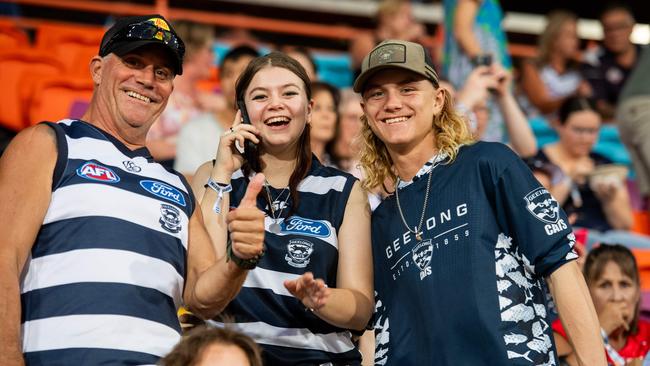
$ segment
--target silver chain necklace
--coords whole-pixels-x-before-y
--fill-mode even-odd
[[[271,217],[274,222],[270,224],[269,229],[271,232],[277,234],[281,232],[281,227],[279,222],[282,218],[282,213],[287,203],[290,196],[290,192],[287,196],[285,200],[280,203],[280,210],[276,218],[276,213],[273,204],[274,200],[272,200],[269,187],[269,183],[266,179],[264,185],[267,197],[268,202],[271,212]],[[279,201],[284,192],[289,188],[285,186],[275,199]]]
[[[397,205],[400,216],[402,221],[404,225],[411,234],[414,234],[417,241],[422,241],[422,236],[423,232],[421,230],[424,219],[429,195],[432,178],[432,173],[434,169],[440,162],[445,155],[438,154],[434,157],[432,165],[428,173],[427,186],[426,188],[422,211],[420,219],[418,225],[411,229],[406,221],[405,217],[402,210],[399,198],[399,189],[401,178],[398,177],[395,192]]]

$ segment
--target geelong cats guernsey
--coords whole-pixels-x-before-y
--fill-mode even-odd
[[[372,215],[372,236],[376,298],[376,365],[536,365],[555,366],[557,361],[544,293],[544,278],[565,263],[577,257],[572,248],[575,240],[565,215],[551,196],[536,180],[520,158],[503,144],[480,142],[461,147],[455,161],[434,166],[420,240],[410,233],[402,223],[394,194],[383,201]],[[422,212],[428,175],[424,173],[399,190],[400,204],[407,223],[417,225]]]
[[[193,196],[182,176],[155,163],[146,148],[131,151],[115,138],[85,122],[77,120],[63,120],[56,124],[47,123],[56,132],[58,157],[54,172],[51,202],[24,269],[21,282],[22,328],[23,351],[28,365],[131,365],[154,364],[180,340],[181,329],[175,312],[181,301],[185,275],[189,218],[194,208]]]
[[[288,190],[270,188],[276,217],[283,208],[280,224],[281,231],[274,233],[269,226],[274,222],[264,189],[258,197],[257,206],[266,212],[265,224],[266,228],[265,239],[266,253],[255,269],[250,271],[240,293],[229,305],[225,312],[234,317],[236,327],[250,336],[263,347],[264,362],[268,365],[315,365],[331,363],[345,365],[359,364],[360,354],[352,343],[350,331],[330,325],[306,309],[304,305],[287,291],[283,284],[284,280],[294,279],[306,272],[311,271],[315,278],[322,278],[329,287],[336,287],[338,259],[338,231],[342,223],[345,209],[355,178],[334,168],[323,166],[313,157],[311,169],[298,187],[300,197],[298,209],[287,217],[292,201],[284,202]],[[245,194],[247,183],[240,170],[233,175],[232,184],[233,188],[231,206],[236,207]]]

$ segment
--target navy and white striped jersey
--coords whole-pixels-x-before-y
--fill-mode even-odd
[[[236,327],[250,336],[263,347],[265,364],[272,365],[314,365],[331,362],[335,364],[357,364],[360,360],[360,354],[352,343],[350,331],[330,325],[306,309],[304,305],[287,291],[283,284],[284,280],[291,280],[311,270],[315,277],[323,279],[329,287],[336,287],[338,259],[338,231],[342,223],[345,209],[355,178],[334,168],[323,166],[313,157],[312,167],[307,176],[297,187],[300,196],[298,209],[289,217],[280,221],[281,233],[272,233],[269,227],[275,221],[270,217],[271,211],[264,190],[258,195],[257,205],[267,213],[265,220],[266,229],[265,238],[266,253],[255,269],[250,271],[240,293],[227,308],[225,313],[234,317]],[[247,184],[240,170],[233,175],[231,206],[236,207],[244,195]],[[277,199],[282,189],[270,188],[277,216],[284,206],[282,217],[286,217],[292,202],[283,203],[287,190]]]
[[[376,365],[556,365],[556,356],[544,294],[544,278],[565,263],[577,257],[572,248],[575,242],[566,216],[549,192],[541,186],[518,156],[503,144],[480,142],[461,147],[455,161],[427,168],[409,184],[399,187],[399,200],[406,221],[411,228],[419,223],[430,170],[432,179],[422,227],[422,240],[417,240],[402,223],[394,195],[383,201],[372,215],[372,237],[376,299],[375,329],[376,339]]]
[[[51,202],[24,269],[21,281],[22,327],[23,352],[28,365],[131,365],[154,364],[171,350],[180,338],[181,331],[176,312],[181,300],[186,270],[189,219],[194,208],[193,194],[182,176],[155,163],[146,148],[132,151],[110,135],[83,121],[63,120],[56,124],[48,123],[56,132],[58,157],[54,173]]]

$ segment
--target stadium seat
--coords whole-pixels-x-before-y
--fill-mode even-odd
[[[15,50],[0,52],[0,85],[2,85],[0,97],[0,125],[12,131],[19,131],[28,125],[28,114],[21,90],[26,87],[24,78],[27,74],[33,80],[38,76],[44,77],[63,74],[64,69],[63,64],[49,53],[44,51],[29,49],[19,49]]]
[[[26,33],[12,21],[4,19],[0,19],[0,50],[7,50],[19,48],[25,48],[30,46],[29,40]]]
[[[63,63],[68,74],[80,76],[87,76],[89,73],[89,63],[91,58],[98,54],[100,45],[104,30],[100,27],[69,26],[59,25],[42,25],[38,27],[36,35],[36,47],[42,50],[46,50],[51,52],[59,58]]]
[[[641,234],[650,235],[650,214],[645,211],[634,211],[633,214],[634,221],[632,231]]]
[[[32,84],[33,90],[29,105],[29,121],[31,125],[38,123],[45,120],[56,121],[66,118],[80,118],[86,110],[92,96],[93,88],[93,83],[91,79],[82,77],[58,76],[42,78]]]

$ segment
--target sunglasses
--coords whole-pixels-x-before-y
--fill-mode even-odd
[[[184,43],[174,34],[171,31],[163,29],[154,24],[149,21],[142,22],[133,24],[117,33],[111,38],[105,47],[109,47],[114,43],[129,39],[148,40],[158,40],[171,47],[182,57],[185,51]]]

